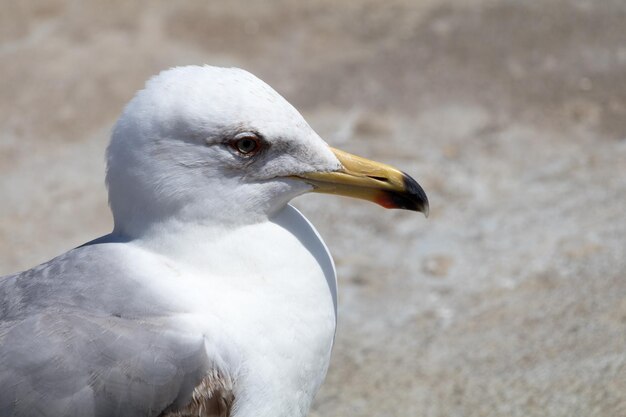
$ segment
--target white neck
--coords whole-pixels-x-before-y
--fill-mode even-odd
[[[209,350],[228,346],[226,368],[235,374],[241,391],[235,395],[247,399],[234,416],[285,417],[304,416],[316,391],[324,378],[332,344],[336,313],[336,285],[334,265],[325,245],[309,221],[294,208],[288,205],[266,221],[234,228],[221,228],[168,223],[168,233],[145,235],[133,243],[160,255],[175,274],[157,284],[151,277],[151,286],[161,286],[164,295],[190,314],[180,315],[181,327],[191,326],[208,335]]]

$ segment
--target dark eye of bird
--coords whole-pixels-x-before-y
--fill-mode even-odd
[[[242,154],[247,155],[254,153],[258,151],[260,147],[260,142],[258,138],[254,137],[246,137],[238,139],[234,142],[234,146],[237,151]]]

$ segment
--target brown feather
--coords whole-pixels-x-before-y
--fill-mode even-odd
[[[204,377],[194,390],[191,401],[185,406],[176,410],[169,410],[159,415],[159,417],[230,417],[234,398],[232,380],[222,375],[216,371],[213,371]]]

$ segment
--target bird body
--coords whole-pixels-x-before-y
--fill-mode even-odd
[[[241,227],[227,233],[197,229],[175,233],[176,239],[119,241],[115,236],[108,236],[69,252],[37,268],[1,280],[3,320],[0,325],[2,345],[0,386],[16,385],[17,390],[29,391],[36,404],[21,401],[13,412],[0,414],[33,416],[33,406],[49,410],[52,404],[71,402],[64,388],[57,398],[54,392],[42,392],[38,384],[60,384],[91,380],[95,363],[73,362],[78,357],[106,355],[106,348],[88,343],[101,337],[101,327],[82,320],[72,322],[78,314],[106,323],[109,332],[130,332],[131,343],[140,347],[136,352],[176,365],[191,354],[193,366],[160,406],[164,408],[175,402],[188,403],[192,392],[179,393],[186,377],[193,387],[200,382],[204,369],[216,369],[224,379],[239,381],[232,394],[236,398],[246,398],[234,415],[251,416],[304,416],[326,373],[335,329],[335,276],[332,261],[321,239],[307,220],[294,207],[286,206],[269,222]],[[125,378],[142,373],[143,360],[113,354],[96,372],[101,381],[99,387],[91,386],[87,395],[105,399],[109,386],[119,384],[120,371]],[[170,333],[190,342],[191,352],[175,350],[162,352],[151,331],[142,339],[142,332],[136,330],[147,323],[158,327],[158,334]],[[104,410],[121,407],[114,415],[134,416],[133,398],[114,398]],[[147,378],[135,382],[142,397],[149,399],[159,392],[159,385]],[[27,358],[28,364],[23,364],[5,350],[7,346],[14,351],[37,349],[37,357]],[[65,356],[57,368],[45,363],[70,345],[74,355]],[[68,380],[56,380],[60,368],[66,370]],[[32,344],[33,330],[39,341],[54,339],[51,343]],[[107,414],[85,410],[80,415],[85,417]],[[13,393],[5,390],[0,399]],[[42,298],[37,292],[54,296]],[[63,322],[71,325],[61,331]]]
[[[207,67],[185,67],[163,72],[130,102],[115,127],[107,155],[107,181],[115,225],[113,232],[27,271],[0,278],[0,415],[9,417],[112,416],[186,417],[305,417],[328,368],[336,325],[337,285],[333,261],[319,234],[306,218],[287,202],[306,191],[320,191],[373,200],[384,206],[427,211],[427,199],[416,182],[397,170],[331,149],[313,131],[294,108],[262,81],[242,70]]]

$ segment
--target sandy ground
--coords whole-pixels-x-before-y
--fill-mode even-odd
[[[626,4],[623,0],[449,1],[426,0],[210,3],[200,1],[0,1],[0,274],[25,269],[110,230],[111,224],[103,181],[104,151],[112,125],[123,105],[149,76],[169,66],[196,63],[242,66],[263,78],[302,110],[312,126],[334,146],[400,166],[420,180],[432,200],[429,220],[414,213],[385,210],[366,203],[327,196],[304,196],[295,202],[320,230],[336,259],[340,278],[339,329],[331,370],[314,406],[313,416],[604,416],[626,416]]]

